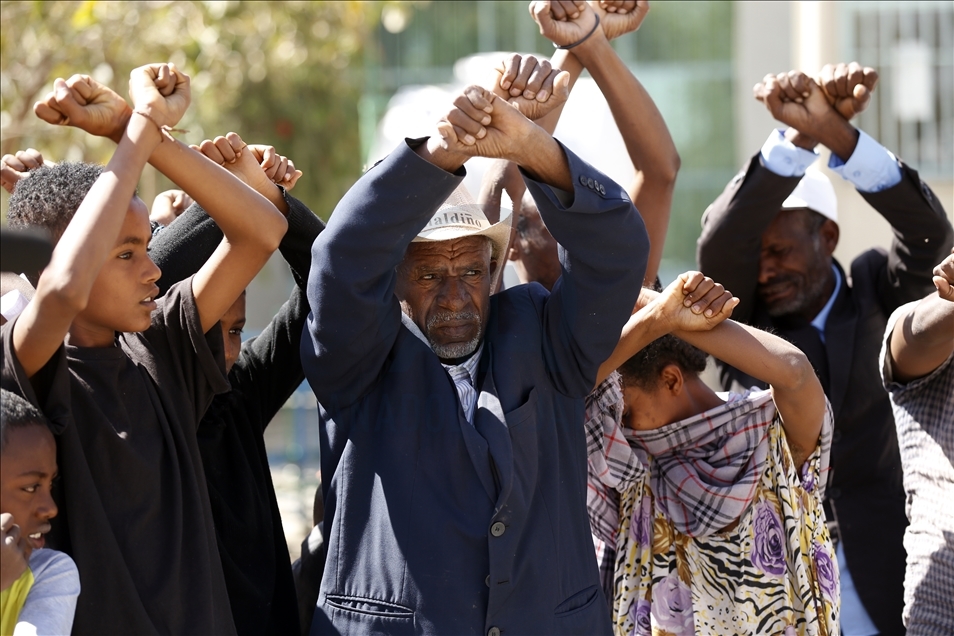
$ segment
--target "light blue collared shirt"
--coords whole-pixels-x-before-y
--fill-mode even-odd
[[[833,263],[832,269],[834,273],[836,282],[834,290],[824,307],[822,309],[810,323],[819,333],[822,343],[825,343],[825,329],[828,317],[842,285],[842,277],[837,267]]]
[[[861,192],[873,193],[892,187],[901,181],[901,172],[898,160],[894,155],[863,131],[859,131],[858,144],[846,163],[832,153],[829,160],[828,167],[837,174],[850,182]],[[790,177],[802,177],[807,169],[819,156],[817,152],[798,147],[784,137],[784,129],[777,129],[772,132],[761,149],[762,161],[766,168],[781,176]]]

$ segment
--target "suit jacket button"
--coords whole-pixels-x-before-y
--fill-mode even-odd
[[[831,499],[836,499],[840,498],[841,494],[840,488],[836,487],[831,487],[828,492],[828,497]]]
[[[488,574],[485,579],[485,584],[489,589],[490,585],[490,577]]]
[[[606,193],[605,188],[601,183],[599,186],[599,191],[603,196]]]
[[[501,635],[501,631],[498,627],[494,626],[489,629],[487,633],[487,636],[499,636]]]
[[[587,181],[587,186],[592,189],[594,186],[594,180],[590,178],[588,178]]]
[[[842,438],[842,434],[840,430],[836,430],[833,432],[832,439],[832,443],[836,443],[840,442]]]
[[[580,175],[579,180],[581,184],[582,185],[586,186],[587,184],[587,179],[585,175]]]
[[[506,527],[504,523],[498,521],[493,524],[490,529],[491,533],[494,537],[500,537],[505,533]]]

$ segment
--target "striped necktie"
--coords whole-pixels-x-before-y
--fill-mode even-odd
[[[473,419],[476,403],[477,393],[474,387],[472,378],[469,371],[464,364],[454,366],[444,365],[454,382],[458,393],[459,400],[464,412],[465,417],[469,423],[473,424]]]

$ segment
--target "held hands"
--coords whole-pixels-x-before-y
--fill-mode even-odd
[[[607,39],[611,40],[631,32],[638,30],[650,9],[649,0],[590,0],[589,5],[600,18],[600,28]]]
[[[224,136],[220,136],[212,140],[205,140],[199,146],[190,146],[226,169],[254,189],[267,197],[269,192],[276,184],[280,184],[288,190],[292,189],[302,174],[289,159],[277,153],[274,147],[265,145],[247,145],[237,133],[231,132]]]
[[[0,160],[0,184],[7,192],[12,194],[15,186],[18,181],[29,176],[29,171],[36,169],[44,165],[55,165],[50,162],[45,162],[42,156],[37,150],[30,148],[26,150],[17,151],[15,155],[4,155]]]
[[[41,119],[51,124],[75,126],[93,135],[107,137],[118,143],[128,122],[132,110],[123,98],[111,89],[101,84],[89,76],[77,74],[66,80],[59,78],[54,81],[54,90],[34,104],[34,113]]]
[[[849,64],[828,64],[823,67],[819,75],[815,78],[815,82],[820,86],[829,102],[841,116],[850,121],[854,116],[866,109],[870,102],[871,95],[879,79],[877,71],[869,67],[863,67],[856,61]]]
[[[837,114],[826,98],[824,93],[813,80],[801,71],[790,71],[779,75],[768,74],[753,89],[754,97],[766,106],[775,119],[815,139],[819,139],[818,130],[825,120]]]
[[[557,46],[568,46],[595,37],[602,36],[602,32],[598,27],[594,33],[597,19],[596,14],[592,8],[583,0],[535,0],[529,4],[530,14],[538,24],[541,35],[552,41]]]
[[[190,79],[186,74],[178,70],[173,63],[159,63],[146,65],[135,69],[130,73],[129,88],[130,97],[134,105],[134,110],[145,114],[160,126],[175,126],[187,110],[191,100]]]
[[[529,10],[539,27],[541,35],[551,40],[556,46],[566,46],[586,40],[599,39],[593,29],[598,15],[600,23],[596,31],[609,40],[637,30],[649,11],[649,2],[645,0],[591,0],[587,3],[579,0],[536,0],[530,4]]]
[[[952,253],[947,257],[937,266],[933,269],[933,280],[939,297],[950,302],[954,302],[954,249],[952,249]]]
[[[440,146],[446,151],[467,157],[479,156],[512,160],[521,163],[520,159],[533,151],[533,136],[538,133],[546,134],[522,114],[518,108],[497,97],[494,93],[480,86],[473,85],[468,87],[454,100],[452,109],[437,123],[437,131],[441,139]],[[526,101],[541,104],[535,114],[541,116],[564,101],[569,91],[563,90],[550,95],[545,103]],[[567,86],[558,77],[554,82],[554,87]]]
[[[666,321],[670,332],[687,331],[708,331],[728,318],[740,301],[722,286],[699,272],[690,271],[682,274],[651,302],[660,319]]]
[[[22,546],[22,538],[20,534],[20,528],[15,523],[12,515],[8,513],[0,513],[0,590],[7,590],[23,573],[28,566]]]
[[[55,125],[70,125],[97,136],[107,137],[118,143],[121,138],[133,110],[119,94],[87,75],[77,74],[66,80],[59,78],[54,81],[54,90],[34,104],[34,112],[40,119]],[[158,125],[174,126],[183,115],[190,102],[189,78],[172,64],[151,64],[133,70],[130,75],[130,95],[135,107],[153,118]]]
[[[534,121],[541,118],[567,99],[569,92],[569,74],[553,67],[548,60],[541,60],[531,55],[524,56],[514,53],[502,61],[496,69],[492,84],[494,94],[506,100],[529,119]]]

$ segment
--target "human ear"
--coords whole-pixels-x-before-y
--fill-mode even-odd
[[[826,219],[819,230],[819,234],[823,245],[826,252],[829,256],[833,254],[838,243],[840,235],[839,226],[833,220]]]
[[[680,395],[684,385],[684,377],[681,368],[675,364],[671,363],[664,366],[660,373],[660,380],[664,389],[672,395],[676,396]]]

